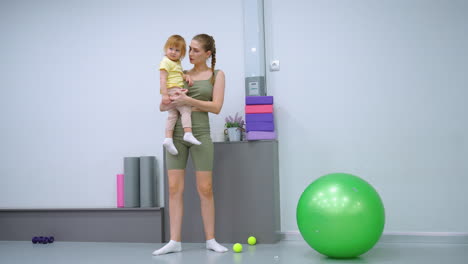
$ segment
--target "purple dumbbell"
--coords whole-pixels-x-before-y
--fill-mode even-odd
[[[44,236],[36,237],[36,236],[32,238],[32,243],[36,244],[38,243],[40,244],[44,244],[53,243],[55,240],[54,236],[46,237],[42,237]]]

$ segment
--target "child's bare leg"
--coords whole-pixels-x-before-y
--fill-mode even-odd
[[[168,111],[168,118],[166,126],[165,138],[163,142],[163,145],[169,153],[173,155],[177,155],[179,153],[178,152],[173,142],[173,137],[174,127],[178,117],[178,111],[175,109],[173,109]]]
[[[165,135],[166,138],[173,138],[173,130],[166,130]]]
[[[199,145],[202,143],[196,139],[193,135],[192,132],[191,111],[191,107],[189,106],[181,106],[183,107],[178,107],[178,109],[181,115],[181,121],[184,128],[184,135],[183,140],[193,144],[195,145]]]

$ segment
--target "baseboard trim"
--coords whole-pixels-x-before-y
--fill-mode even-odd
[[[379,243],[429,243],[452,244],[468,244],[468,233],[462,232],[384,232],[382,236],[379,241]],[[300,231],[288,231],[286,232],[281,232],[281,240],[291,241],[304,240],[299,232]]]

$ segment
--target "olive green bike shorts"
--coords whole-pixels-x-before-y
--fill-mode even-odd
[[[203,144],[199,145],[194,145],[183,140],[184,131],[181,122],[180,115],[177,121],[174,129],[173,140],[175,146],[178,152],[178,155],[172,155],[166,149],[166,166],[168,170],[179,170],[186,169],[187,162],[189,153],[190,153],[194,167],[196,171],[212,171],[214,154],[214,146],[211,138],[209,120],[207,112],[192,112],[191,116],[192,122],[192,132],[195,138]]]

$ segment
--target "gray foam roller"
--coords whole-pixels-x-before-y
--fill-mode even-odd
[[[124,157],[124,207],[129,208],[140,207],[140,161],[139,157]]]
[[[156,207],[156,160],[154,156],[146,156],[144,157],[140,157],[140,203],[141,207]]]

